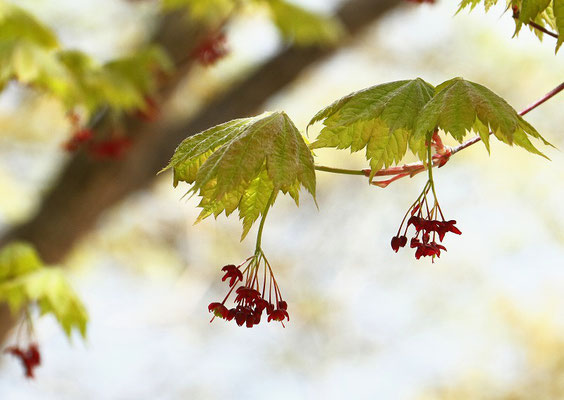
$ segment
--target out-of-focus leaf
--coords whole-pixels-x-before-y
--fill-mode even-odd
[[[35,44],[41,47],[51,49],[58,46],[58,42],[56,37],[50,29],[43,25],[27,12],[16,6],[0,0],[0,42],[16,40],[24,40]]]
[[[185,8],[189,17],[193,19],[202,21],[213,24],[221,21],[229,15],[234,9],[237,4],[236,0],[162,0],[162,6],[164,10],[172,10]]]
[[[3,247],[0,251],[0,282],[40,269],[43,265],[37,253],[33,247],[23,242],[13,242]]]
[[[77,329],[84,338],[86,334],[86,326],[88,318],[85,308],[66,280],[61,269],[44,266],[34,248],[28,244],[19,242],[13,242],[3,247],[0,251],[0,301],[7,302],[12,312],[16,313],[31,303],[37,303],[41,314],[53,314],[69,338],[73,328]]]
[[[272,19],[284,37],[300,45],[325,44],[335,43],[343,34],[343,28],[337,19],[312,12],[284,0],[271,0],[266,3],[270,8],[272,15]]]

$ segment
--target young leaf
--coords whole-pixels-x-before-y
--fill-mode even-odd
[[[37,253],[33,247],[23,242],[13,242],[1,248],[0,255],[0,282],[34,271],[42,267],[42,263]]]
[[[43,25],[27,12],[18,7],[0,0],[0,42],[16,40],[24,40],[46,49],[52,49],[58,46],[57,38],[51,30]]]
[[[185,8],[188,16],[192,19],[206,22],[212,24],[220,22],[228,16],[234,9],[237,4],[236,0],[162,0],[162,6],[164,10],[173,10],[183,8]]]
[[[203,209],[197,221],[212,215],[216,217],[224,211],[228,215],[238,208],[240,217],[243,221],[243,238],[260,214],[265,212],[271,195],[275,195],[280,190],[284,193],[290,193],[298,204],[297,187],[304,186],[315,199],[315,173],[312,155],[296,127],[284,112],[272,112],[253,117],[233,120],[219,125],[186,139],[179,145],[166,169],[173,168],[173,183],[175,187],[181,180],[194,185],[189,193],[198,193],[202,198],[199,206]]]
[[[438,128],[448,133],[458,141],[462,142],[467,133],[472,130],[480,135],[489,150],[489,131],[493,131],[494,135],[501,141],[510,145],[515,144],[522,147],[531,152],[546,157],[528,140],[528,136],[540,139],[545,145],[551,145],[503,99],[484,86],[459,78],[455,78],[437,86],[434,97],[423,107],[416,121],[415,138],[429,140],[433,131]]]
[[[42,315],[49,313],[53,314],[69,338],[74,327],[85,337],[88,318],[85,308],[66,280],[61,269],[50,267],[45,267],[32,272],[20,275],[18,277],[0,282],[0,301],[6,301],[14,314],[30,302],[36,302]]]
[[[392,82],[379,85],[353,93],[335,102],[315,115],[309,123],[308,127],[318,121],[323,121],[324,126],[316,141],[309,146],[314,149],[319,148],[332,147],[340,149],[350,148],[352,152],[358,151],[366,147],[366,157],[370,162],[372,174],[383,167],[387,167],[400,161],[405,155],[408,145],[408,139],[412,134],[415,128],[414,123],[420,111],[431,98],[434,91],[434,87],[420,78],[416,79]],[[414,151],[421,146],[409,139],[410,149]]]
[[[337,41],[343,35],[343,27],[336,19],[311,12],[284,0],[271,0],[265,3],[270,7],[273,20],[280,31],[284,38],[295,42],[300,45],[325,44],[331,44]]]
[[[520,31],[522,24],[526,24],[531,21],[535,21],[539,16],[550,4],[552,0],[522,0],[522,2],[519,11],[519,15],[516,21],[516,26],[515,35]]]
[[[558,39],[556,49],[556,53],[564,41],[564,0],[554,0],[553,7],[553,11],[555,19],[557,29],[558,33]]]
[[[88,318],[85,308],[67,282],[62,271],[56,268],[44,266],[34,248],[28,244],[19,242],[13,242],[3,247],[0,251],[0,301],[6,301],[14,314],[32,302],[36,302],[42,315],[48,313],[53,314],[69,338],[72,328],[77,328],[84,338],[86,331],[86,325]]]

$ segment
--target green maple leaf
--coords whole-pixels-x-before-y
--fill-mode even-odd
[[[268,112],[255,117],[237,119],[218,125],[184,140],[177,148],[169,164],[164,170],[173,168],[173,186],[183,181],[193,185],[189,193],[199,193],[201,200],[199,207],[203,208],[198,221],[211,215],[216,217],[224,211],[228,215],[238,208],[243,224],[243,238],[248,232],[253,223],[267,208],[273,201],[278,191],[290,194],[298,204],[297,188],[301,185],[315,198],[315,173],[312,155],[298,130],[288,116],[282,112]]]
[[[344,30],[339,21],[334,18],[317,14],[283,0],[271,0],[266,2],[270,9],[273,21],[285,39],[293,41],[300,45],[325,44],[330,44],[336,42],[342,35]]]
[[[324,126],[316,141],[309,146],[314,149],[319,148],[332,147],[340,149],[350,148],[353,153],[366,147],[366,157],[369,161],[372,171],[371,179],[375,172],[380,169],[401,161],[407,151],[408,144],[415,153],[422,145],[410,139],[415,128],[414,123],[420,111],[431,98],[434,92],[434,87],[420,78],[416,79],[392,82],[379,85],[353,93],[338,100],[315,115],[309,123],[308,127],[318,121],[323,121]]]
[[[564,41],[564,0],[554,0],[553,5],[553,11],[555,19],[555,24],[559,35],[556,48],[557,52]]]
[[[4,1],[0,1],[0,42],[15,40],[25,40],[43,48],[50,49],[58,47],[58,42],[56,37],[50,29],[43,25],[27,12],[20,8]]]
[[[552,0],[522,0],[519,9],[519,16],[516,21],[516,26],[515,35],[517,35],[521,28],[523,24],[526,24],[530,21],[537,21],[542,22],[538,18],[546,9],[550,4]]]
[[[0,252],[0,301],[7,302],[12,312],[16,313],[30,303],[35,302],[38,306],[41,314],[53,314],[69,338],[74,327],[85,337],[88,317],[85,307],[67,282],[62,270],[56,268],[44,266],[33,247],[25,243],[15,242],[4,246]]]
[[[40,269],[43,265],[35,249],[29,245],[21,242],[14,242],[3,247],[0,252],[0,282]]]
[[[459,78],[454,78],[436,87],[434,97],[423,107],[415,123],[416,129],[414,134],[417,141],[424,137],[427,142],[436,128],[440,128],[461,143],[468,132],[473,131],[479,134],[489,152],[489,132],[492,131],[496,138],[505,143],[511,145],[515,144],[533,153],[546,157],[530,142],[529,137],[540,139],[545,145],[551,145],[503,99],[484,86]]]
[[[515,29],[514,36],[517,36],[523,26],[532,21],[542,27],[549,27],[556,30],[560,33],[564,31],[564,0],[506,0],[507,10],[514,8],[519,9],[519,16],[515,20]],[[477,5],[483,1],[486,12],[494,5],[497,4],[498,0],[462,0],[459,4],[458,12],[467,7],[473,10]],[[529,25],[530,30],[542,41],[543,36],[543,32]],[[556,50],[556,53],[564,40],[564,38],[559,33]]]

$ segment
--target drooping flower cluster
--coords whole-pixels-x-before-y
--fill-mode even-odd
[[[224,274],[222,281],[228,281],[229,290],[222,302],[213,302],[209,304],[208,310],[215,315],[210,322],[216,317],[229,321],[234,320],[240,326],[245,325],[249,328],[260,323],[264,312],[268,317],[267,322],[280,321],[284,327],[284,319],[289,320],[287,309],[287,304],[283,299],[269,263],[262,252],[249,258],[238,266],[231,264],[223,267]],[[234,291],[235,293],[234,307],[228,309],[225,303]]]
[[[192,54],[202,65],[207,66],[215,64],[220,59],[226,56],[229,52],[227,45],[227,38],[224,32],[219,32],[211,35],[204,39],[194,50]]]
[[[25,370],[25,376],[28,378],[34,378],[34,369],[41,364],[41,356],[37,344],[33,343],[28,346],[28,349],[23,349],[18,346],[11,346],[5,349],[5,352],[11,354],[16,357],[20,360]]]
[[[74,131],[70,139],[69,139],[63,144],[63,148],[68,152],[73,152],[78,150],[82,144],[90,141],[93,137],[93,133],[90,129],[85,128]]]
[[[411,248],[416,248],[415,255],[416,259],[420,259],[421,257],[434,256],[440,257],[441,251],[446,251],[446,249],[441,243],[444,238],[445,234],[449,232],[460,235],[461,231],[455,226],[456,220],[445,220],[444,216],[438,202],[435,197],[433,206],[429,207],[427,196],[432,184],[428,182],[419,197],[408,210],[403,219],[397,234],[391,241],[391,247],[396,252],[401,248],[406,246],[408,241],[407,235],[407,231],[412,224],[415,229],[415,233],[409,242]],[[400,234],[404,225],[405,222],[405,228],[402,235]]]
[[[112,138],[91,144],[89,148],[89,153],[93,156],[99,159],[120,159],[124,156],[131,146],[132,142],[129,138],[125,137],[115,137],[117,138]]]

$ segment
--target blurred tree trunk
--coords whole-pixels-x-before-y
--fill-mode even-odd
[[[125,117],[122,123],[134,143],[124,159],[107,161],[94,160],[83,153],[76,154],[63,168],[61,173],[43,199],[36,212],[29,220],[7,232],[0,240],[0,245],[11,240],[24,240],[32,243],[47,263],[55,263],[61,261],[78,240],[91,230],[102,213],[132,193],[149,185],[155,180],[156,174],[167,163],[175,148],[186,136],[231,119],[255,113],[268,98],[295,80],[304,69],[322,60],[347,44],[347,39],[337,46],[324,48],[287,48],[215,99],[196,115],[189,119],[172,124],[162,121],[147,123],[133,117]],[[170,98],[178,84],[188,73],[193,60],[190,56],[196,44],[207,34],[206,29],[174,14],[164,18],[154,39],[171,54],[178,71],[161,89],[158,98],[163,103]],[[350,0],[339,9],[338,16],[348,30],[350,39],[403,0]],[[6,307],[0,307],[0,344],[4,340],[13,322]],[[107,134],[107,125],[104,120],[96,127],[97,135]]]

